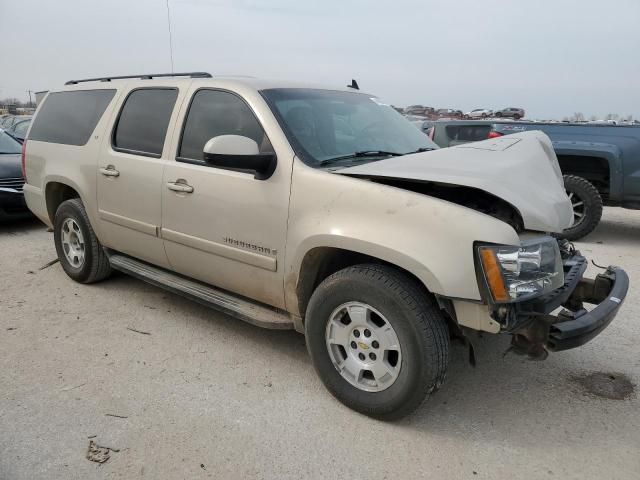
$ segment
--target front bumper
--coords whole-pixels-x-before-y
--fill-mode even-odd
[[[546,355],[546,351],[562,351],[583,345],[603,331],[612,321],[625,299],[629,286],[629,278],[625,271],[619,267],[611,266],[593,279],[582,277],[588,265],[586,259],[577,253],[564,260],[565,281],[563,286],[546,295],[517,306],[513,342],[513,347],[521,352],[534,356]],[[584,304],[596,305],[589,312],[584,308]],[[564,308],[558,314],[552,313],[560,307]]]

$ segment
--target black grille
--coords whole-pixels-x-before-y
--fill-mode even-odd
[[[24,179],[20,177],[16,177],[14,178],[0,178],[0,188],[10,188],[15,189],[19,191],[23,191]]]

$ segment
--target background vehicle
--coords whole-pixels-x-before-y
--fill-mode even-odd
[[[550,137],[561,169],[565,177],[565,186],[574,206],[575,223],[563,235],[572,241],[581,238],[594,230],[601,218],[603,206],[618,206],[631,209],[640,209],[640,126],[617,126],[597,124],[579,124],[530,122],[468,121],[436,122],[428,134],[441,148],[531,130],[541,130]]]
[[[20,115],[12,115],[5,117],[0,124],[0,128],[6,130],[10,128],[16,123],[23,120],[30,118],[32,118],[30,116]]]
[[[493,110],[484,108],[479,108],[481,109],[476,109],[469,112],[465,114],[465,117],[475,119],[481,118],[485,118],[489,117],[493,115]]]
[[[525,117],[525,112],[524,110],[520,108],[509,107],[501,110],[494,111],[494,116],[500,118],[500,117],[513,118],[517,120]]]
[[[23,191],[23,187],[24,181],[21,170],[21,144],[0,129],[0,220],[4,220],[31,216],[31,212],[27,208],[24,198]]]
[[[541,359],[549,350],[571,349],[590,340],[611,322],[627,292],[628,276],[617,266],[578,288],[588,261],[579,253],[543,232],[559,232],[571,222],[572,212],[549,139],[538,131],[486,142],[485,148],[439,148],[392,108],[367,94],[348,89],[305,88],[248,78],[215,79],[203,72],[69,81],[63,89],[49,93],[40,105],[24,145],[25,196],[30,209],[54,230],[54,241],[62,269],[80,284],[106,279],[113,268],[223,311],[260,327],[303,331],[314,367],[329,391],[348,406],[368,415],[389,420],[408,414],[444,382],[451,334],[463,335],[466,329],[512,334],[515,350]],[[573,312],[574,317],[549,316],[560,304]],[[587,314],[582,302],[598,305]]]
[[[32,117],[28,117],[15,117],[17,118],[21,118],[20,120],[15,122],[11,127],[5,129],[5,132],[21,143],[23,142],[26,136]]]
[[[463,115],[462,111],[453,109],[443,108],[444,109],[439,109],[434,112],[433,117],[437,118],[462,119]]]
[[[427,117],[432,114],[435,110],[431,107],[419,105],[411,105],[413,106],[406,107],[403,112],[406,115],[413,115],[418,116]]]

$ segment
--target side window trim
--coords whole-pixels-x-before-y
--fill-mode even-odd
[[[179,162],[203,166],[207,166],[206,162],[202,160],[179,156],[180,151],[181,152],[184,135],[184,133],[191,109],[196,96],[201,91],[208,91],[228,93],[240,99],[246,106],[266,136],[266,131],[249,103],[240,95],[236,92],[224,88],[202,87],[194,91],[191,95],[186,112],[182,120],[182,124],[180,130],[180,135],[175,154],[175,160]]]
[[[134,92],[142,90],[166,90],[177,91],[179,96],[179,89],[176,87],[151,87],[141,87],[135,88],[129,91],[123,101],[118,112],[116,119],[113,125],[110,137],[110,146],[114,151],[153,158],[162,158],[162,152],[158,154],[154,153],[135,150],[115,146],[115,137],[122,113],[129,98]],[[171,126],[170,121],[165,134],[162,151],[164,151],[164,145]],[[178,96],[176,96],[176,100],[172,109],[172,113],[170,116],[169,120],[175,111]]]

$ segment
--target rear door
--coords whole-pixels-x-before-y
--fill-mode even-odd
[[[129,92],[120,108],[111,133],[111,138],[104,143],[98,162],[97,180],[98,214],[102,236],[102,243],[106,246],[160,266],[169,267],[160,234],[161,216],[161,189],[164,166],[166,162],[165,149],[168,128],[177,113],[180,92],[177,86],[169,84],[165,86],[157,86],[135,89]]]

